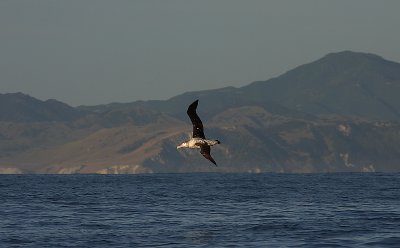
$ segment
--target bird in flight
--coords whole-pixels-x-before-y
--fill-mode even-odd
[[[210,147],[217,144],[221,144],[219,140],[212,140],[206,139],[204,134],[202,121],[197,114],[196,111],[198,104],[198,100],[197,100],[190,104],[188,108],[187,113],[192,123],[193,127],[192,138],[189,140],[177,146],[177,149],[181,148],[185,148],[200,149],[200,153],[207,159],[217,166],[215,161],[210,154]]]

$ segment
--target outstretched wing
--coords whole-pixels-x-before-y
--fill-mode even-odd
[[[200,153],[207,159],[217,166],[216,162],[215,161],[210,154],[210,146],[208,145],[205,145],[201,146],[201,148]]]
[[[193,125],[193,132],[192,137],[197,138],[201,138],[205,139],[205,137],[203,129],[203,125],[201,120],[197,114],[196,111],[198,103],[198,100],[197,100],[191,104],[190,105],[188,108],[187,113]]]

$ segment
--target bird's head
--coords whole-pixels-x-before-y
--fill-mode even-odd
[[[188,147],[189,146],[187,142],[183,142],[183,143],[177,146],[177,149],[182,148]]]

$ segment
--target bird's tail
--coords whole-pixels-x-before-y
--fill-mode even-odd
[[[218,140],[214,140],[218,143],[216,144],[218,144],[222,143]]]

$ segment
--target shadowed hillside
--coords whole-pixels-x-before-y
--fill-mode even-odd
[[[327,55],[321,59],[311,63],[297,67],[281,76],[264,82],[256,82],[242,88],[244,94],[260,100],[267,98],[290,108],[313,114],[336,114],[352,116],[360,116],[371,119],[381,119],[400,120],[400,100],[399,96],[400,90],[400,64],[388,61],[376,55],[350,52],[346,51]]]

